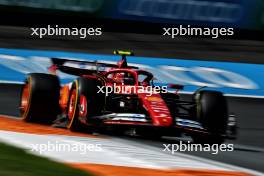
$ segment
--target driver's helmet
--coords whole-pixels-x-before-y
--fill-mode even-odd
[[[116,83],[120,83],[120,84],[124,83],[124,73],[116,73],[113,78],[113,79]]]
[[[134,85],[135,83],[135,79],[133,75],[129,73],[116,73],[113,78],[113,79],[116,83],[121,84],[123,83],[125,85]]]

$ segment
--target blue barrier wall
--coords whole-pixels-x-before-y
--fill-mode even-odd
[[[142,57],[128,57],[128,62],[132,65],[138,66],[153,73],[157,79],[156,82],[160,84],[174,83],[186,85],[184,93],[191,93],[201,86],[207,86],[207,89],[212,89],[221,91],[228,95],[235,96],[258,97],[264,98],[264,65],[256,64],[235,63],[227,62],[218,62],[175,59],[158,58]],[[8,82],[19,83],[23,82],[25,78],[25,74],[32,72],[47,72],[47,68],[51,65],[50,58],[53,57],[79,59],[105,61],[105,62],[116,63],[120,57],[113,55],[101,55],[52,51],[30,50],[9,49],[0,48],[0,82]],[[70,75],[59,73],[62,82],[65,83],[70,81],[75,78]],[[72,65],[76,67],[83,67],[83,65]]]

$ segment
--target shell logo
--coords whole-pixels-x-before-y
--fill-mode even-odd
[[[146,97],[145,99],[149,100],[147,101],[158,102],[159,102],[163,100],[159,97]]]

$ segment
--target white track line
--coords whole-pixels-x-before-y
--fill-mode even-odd
[[[76,163],[89,163],[104,164],[122,166],[138,167],[147,168],[167,169],[172,168],[189,168],[220,170],[231,170],[223,167],[220,167],[205,163],[194,160],[187,159],[183,157],[177,157],[168,155],[164,153],[151,150],[147,149],[146,146],[140,146],[140,147],[128,144],[123,141],[116,140],[110,139],[90,138],[80,137],[73,137],[57,135],[41,135],[20,133],[14,132],[0,131],[0,140],[4,141],[11,144],[30,150],[33,144],[47,144],[48,141],[53,144],[57,143],[64,144],[68,142],[73,143],[79,143],[88,145],[91,144],[95,145],[99,143],[102,147],[102,151],[97,152],[93,151],[88,151],[85,155],[78,152],[72,152],[64,151],[60,152],[56,151],[44,151],[41,155],[51,158],[58,161]],[[38,152],[34,151],[34,153],[39,154]]]
[[[253,95],[249,95],[235,94],[225,94],[223,95],[229,97],[233,97],[248,98],[253,98],[260,99],[264,99],[264,96]],[[189,91],[179,91],[179,94],[183,94],[190,95],[194,93],[195,92]],[[175,92],[173,91],[168,91],[171,92]]]
[[[243,172],[254,175],[259,176],[264,176],[264,173],[263,173],[253,170],[241,167],[216,161],[213,160],[200,157],[191,155],[189,154],[179,153],[181,152],[176,152],[172,155],[175,156],[181,157],[185,158],[198,161],[205,163],[207,163],[216,166],[223,167],[226,169],[230,170]],[[145,149],[157,151],[161,152],[161,149],[147,145],[141,144],[143,143],[132,141],[134,142],[124,139],[116,139],[121,143],[126,143],[131,145],[135,145],[139,147],[144,147]],[[170,155],[172,154],[167,152],[167,153],[165,154]],[[114,140],[116,140],[115,138]]]
[[[243,171],[255,175],[262,175],[260,173],[247,169],[236,167],[221,163],[203,159],[180,153],[170,155],[157,149],[158,148],[148,146],[134,142],[117,138],[106,139],[68,136],[60,135],[42,135],[13,132],[4,131],[0,130],[0,140],[9,144],[24,148],[28,151],[38,155],[44,156],[60,162],[83,163],[104,164],[109,165],[133,167],[160,169],[187,169],[233,171]],[[91,144],[93,145],[100,144],[102,149],[101,151],[87,151],[87,153],[83,154],[79,151],[46,151],[41,154],[39,152],[31,150],[33,144],[46,144],[49,142],[53,144],[57,143],[64,144],[68,143],[82,145],[87,145]]]
[[[20,85],[25,83],[21,81],[10,81],[4,80],[0,80],[0,83],[3,84],[19,84]]]

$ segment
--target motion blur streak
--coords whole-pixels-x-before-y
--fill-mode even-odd
[[[185,170],[181,169],[173,170],[164,170],[140,168],[131,167],[111,166],[107,165],[89,164],[70,164],[68,165],[78,168],[89,171],[93,171],[95,173],[100,175],[111,176],[135,176],[133,175],[142,176],[150,175],[153,176],[171,176],[175,175],[182,176],[192,176],[197,175],[197,176],[201,175],[206,176],[249,176],[248,174],[237,172],[216,171],[200,170]]]
[[[208,21],[212,22],[216,22],[229,23],[238,21],[240,19],[243,8],[241,5],[233,2],[232,3],[208,1],[186,0],[185,1],[179,0],[173,0],[175,1],[167,0],[131,0],[127,1],[123,1],[120,5],[119,10],[123,13],[127,15],[144,16],[149,17],[153,17],[169,19],[186,20]]]

